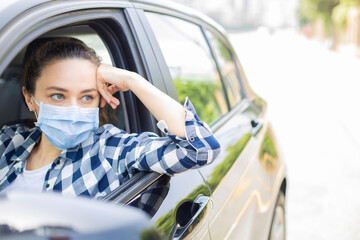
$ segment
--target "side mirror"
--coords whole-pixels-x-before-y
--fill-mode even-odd
[[[52,239],[118,239],[120,235],[122,239],[161,239],[157,232],[152,228],[149,222],[149,217],[140,210],[134,208],[108,203],[94,199],[80,197],[78,198],[66,198],[59,194],[51,193],[34,194],[18,192],[11,192],[4,194],[0,194],[0,239],[44,239],[44,237]]]

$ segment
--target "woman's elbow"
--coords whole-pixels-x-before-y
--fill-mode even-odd
[[[213,162],[220,153],[221,152],[221,148],[220,144],[217,139],[213,136],[209,137],[210,138],[205,139],[207,144],[205,145],[207,146],[198,150],[198,164],[201,166],[209,164]]]

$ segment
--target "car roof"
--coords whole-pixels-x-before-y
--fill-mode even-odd
[[[1,3],[0,10],[0,29],[4,28],[8,23],[17,16],[35,7],[45,4],[53,2],[84,2],[95,3],[101,5],[101,2],[110,4],[108,3],[124,2],[138,4],[144,4],[148,6],[158,7],[174,11],[195,18],[199,19],[204,22],[215,27],[216,28],[225,35],[225,30],[218,24],[210,18],[203,14],[190,8],[180,4],[173,2],[169,0],[12,0],[10,1],[5,1]]]
[[[10,1],[4,1],[1,3],[0,10],[0,29],[1,29],[12,19],[23,12],[36,6],[51,1],[49,0],[12,0]]]
[[[225,35],[226,35],[224,28],[216,22],[209,17],[202,13],[186,6],[172,1],[170,0],[130,0],[130,2],[137,3],[142,3],[151,6],[166,8],[186,15],[191,17],[199,19],[215,27]]]

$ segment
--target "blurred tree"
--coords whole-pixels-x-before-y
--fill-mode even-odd
[[[197,112],[197,113],[201,120],[211,125],[218,120],[222,113],[220,105],[216,98],[216,96],[222,93],[222,88],[220,82],[214,82],[213,79],[196,79],[196,77],[192,77],[184,78],[180,76],[174,79],[174,83],[177,91],[180,102],[183,104],[187,95],[189,97]]]
[[[299,8],[300,16],[300,23],[301,25],[305,25],[310,23],[314,23],[316,20],[320,19],[323,21],[324,25],[327,35],[330,35],[332,32],[332,22],[331,15],[334,8],[338,5],[340,0],[300,0],[300,10]]]
[[[327,30],[327,34],[331,34],[332,20],[332,12],[334,8],[335,7],[339,4],[340,0],[300,0],[300,9],[299,7],[300,21],[301,25],[304,25],[313,23],[317,20],[320,19],[323,21],[326,32]]]
[[[331,36],[332,39],[330,48],[336,51],[344,40],[345,36],[345,31],[347,27],[348,23],[347,23],[350,10],[355,7],[360,5],[360,0],[300,0],[300,6],[299,11],[300,19],[300,23],[304,28],[305,26],[310,27],[313,36],[323,40],[327,37]],[[319,29],[321,32],[321,25],[325,31],[325,34],[319,34]]]
[[[360,5],[360,0],[340,0],[340,4],[336,6],[333,10],[332,14],[332,18],[334,22],[341,31],[344,31],[347,25],[348,15],[349,10],[352,8]]]

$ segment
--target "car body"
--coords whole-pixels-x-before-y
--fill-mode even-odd
[[[159,89],[183,104],[185,97],[189,97],[201,119],[207,122],[222,146],[222,152],[213,163],[198,170],[193,170],[170,177],[153,173],[139,173],[103,200],[136,206],[149,213],[151,217],[150,223],[167,239],[284,239],[285,210],[284,199],[287,185],[285,164],[282,158],[270,123],[267,117],[267,103],[253,92],[236,55],[222,28],[210,19],[203,15],[183,6],[167,1],[157,1],[137,0],[132,1],[114,0],[15,0],[4,3],[0,8],[1,15],[0,28],[0,125],[18,122],[27,123],[33,121],[33,117],[27,110],[23,102],[17,77],[21,70],[23,56],[27,45],[33,40],[40,37],[72,36],[81,39],[99,54],[105,63],[137,72]],[[117,111],[105,110],[105,120],[129,132],[151,131],[161,135],[160,130],[156,126],[156,120],[140,101],[129,91],[116,94],[122,104]],[[151,198],[153,206],[140,205]]]

